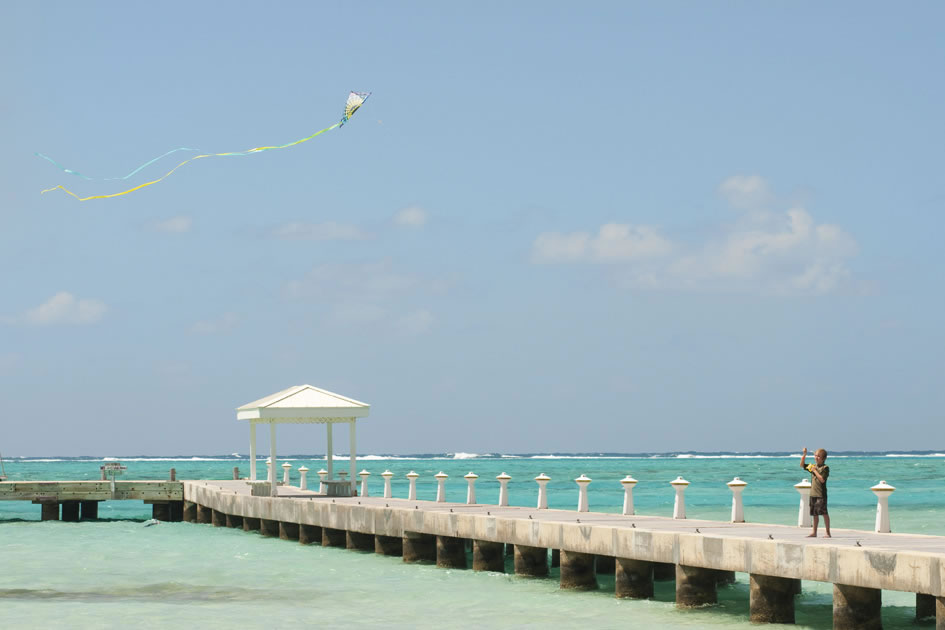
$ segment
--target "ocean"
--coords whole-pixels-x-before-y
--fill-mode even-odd
[[[597,592],[579,593],[558,590],[556,569],[548,579],[526,579],[504,574],[439,569],[423,565],[406,565],[397,558],[287,542],[236,530],[186,523],[147,524],[151,507],[136,501],[102,502],[97,523],[40,522],[40,507],[27,502],[0,502],[0,627],[24,622],[36,627],[109,628],[128,626],[162,628],[188,623],[203,626],[262,627],[325,624],[396,628],[538,627],[649,628],[748,628],[748,575],[739,573],[736,584],[719,588],[719,605],[694,610],[677,610],[673,603],[673,582],[658,582],[652,601],[618,600],[613,596],[613,577],[601,576]],[[394,497],[407,497],[407,472],[418,472],[418,499],[435,499],[437,472],[447,472],[447,501],[466,501],[465,473],[476,472],[478,503],[497,503],[499,473],[511,474],[510,504],[528,506],[536,504],[538,473],[549,475],[549,508],[576,509],[578,492],[574,479],[584,473],[590,478],[589,499],[591,511],[620,512],[624,494],[619,480],[628,474],[638,480],[633,497],[637,514],[672,516],[674,493],[669,482],[681,475],[689,481],[685,505],[689,518],[729,520],[732,494],[725,484],[736,476],[749,483],[743,495],[746,521],[796,525],[799,497],[793,485],[806,476],[798,467],[798,453],[540,454],[510,455],[455,453],[408,456],[369,455],[358,459],[358,470],[368,469],[371,495],[383,493],[382,471],[392,470]],[[945,453],[838,453],[828,456],[830,509],[833,528],[873,529],[876,499],[868,488],[883,479],[897,488],[890,499],[892,531],[945,536]],[[230,479],[234,465],[247,477],[247,455],[220,456],[3,458],[9,480],[96,480],[105,461],[120,461],[128,467],[123,479],[165,479],[173,466],[179,479]],[[805,581],[795,609],[799,628],[831,628],[832,585]],[[914,628],[914,594],[883,591],[883,620],[885,628]],[[291,482],[298,484],[298,466],[308,466],[310,487],[318,483],[315,471],[325,466],[324,456],[289,455],[278,459],[293,464]],[[348,469],[348,458],[336,456],[335,470]],[[258,461],[258,477],[265,478],[265,457]]]

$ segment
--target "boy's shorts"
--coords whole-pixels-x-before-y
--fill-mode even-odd
[[[827,502],[825,497],[810,497],[809,501],[810,515],[828,515]]]

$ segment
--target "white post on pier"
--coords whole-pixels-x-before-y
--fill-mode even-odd
[[[290,481],[290,477],[291,463],[285,462],[282,466],[284,472],[283,477],[283,485],[289,485]]]
[[[690,483],[681,477],[683,476],[678,476],[676,480],[670,482],[675,490],[675,494],[673,518],[676,519],[686,519],[684,492]]]
[[[438,483],[436,498],[436,502],[445,502],[445,482],[448,476],[445,472],[440,471],[435,477]]]
[[[406,476],[409,482],[408,500],[416,500],[416,480],[420,475],[414,471],[410,471]]]
[[[475,505],[476,503],[475,482],[478,477],[475,473],[471,472],[464,476],[468,484],[467,494],[467,498],[466,503],[470,505]]]
[[[276,422],[270,422],[270,458],[271,462],[270,471],[271,476],[270,479],[270,496],[274,497],[278,495],[277,482],[275,471],[277,461],[276,450]]]
[[[257,446],[256,441],[256,422],[250,422],[250,481],[257,481],[256,462],[256,450]]]
[[[327,480],[334,480],[333,473],[333,423],[327,421],[326,426],[326,440],[327,442],[326,453]]]
[[[326,469],[322,469],[317,472],[320,479],[319,490],[319,494],[326,494],[326,489],[325,483],[328,473]]]
[[[589,510],[587,489],[589,484],[592,480],[582,473],[580,477],[575,479],[575,481],[579,487],[579,494],[577,512],[588,512]]]
[[[391,480],[392,480],[393,475],[392,471],[386,470],[380,475],[384,478],[384,489],[383,498],[392,498]]]
[[[736,523],[741,523],[745,522],[743,509],[742,492],[748,484],[737,477],[726,484],[733,493],[731,516],[731,522]]]
[[[895,488],[882,480],[879,484],[872,486],[870,489],[878,498],[875,526],[875,531],[879,533],[889,533],[891,532],[888,500]]]
[[[298,469],[300,474],[300,487],[299,485],[300,490],[305,491],[307,490],[307,481],[306,477],[309,470],[306,466],[303,465]]]
[[[811,484],[809,479],[802,479],[799,483],[794,485],[800,496],[798,519],[798,527],[812,527],[812,522],[809,505],[809,500],[811,489]]]
[[[361,482],[360,497],[369,497],[368,484],[368,478],[371,473],[364,469],[359,473],[358,473],[361,478]]]
[[[620,481],[624,489],[623,515],[634,515],[633,490],[638,481],[628,474],[625,478]]]
[[[547,488],[547,483],[552,479],[544,473],[542,473],[534,479],[539,485],[537,509],[548,509]]]
[[[501,506],[509,506],[508,488],[508,484],[512,477],[503,472],[495,478],[500,482],[499,500],[498,505]]]

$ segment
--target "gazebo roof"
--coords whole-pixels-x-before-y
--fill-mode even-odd
[[[291,423],[319,423],[347,421],[369,415],[370,405],[341,395],[305,384],[294,386],[241,406],[237,410],[237,419],[264,422]]]

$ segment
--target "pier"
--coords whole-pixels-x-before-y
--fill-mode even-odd
[[[176,481],[8,481],[0,483],[0,501],[9,500],[30,501],[41,506],[41,520],[54,520],[75,521],[98,518],[98,503],[107,500],[140,500],[147,504],[152,504],[153,516],[162,520],[182,520],[183,483]]]
[[[676,579],[676,606],[689,607],[715,603],[717,585],[733,579],[733,571],[750,574],[750,619],[760,623],[794,623],[794,595],[799,592],[801,579],[834,584],[834,629],[881,628],[880,611],[882,589],[916,593],[916,618],[935,616],[937,629],[945,628],[945,541],[941,537],[834,529],[832,538],[807,538],[807,528],[755,523],[740,523],[506,506],[425,501],[376,497],[331,497],[288,486],[279,487],[279,497],[253,496],[247,481],[184,481],[183,520],[233,527],[290,540],[402,556],[405,562],[431,562],[443,567],[504,571],[503,547],[512,549],[516,574],[533,577],[548,576],[549,554],[559,561],[562,589],[596,589],[598,571],[614,572],[616,597],[652,597],[654,579]],[[466,547],[472,548],[472,567],[467,561]]]

